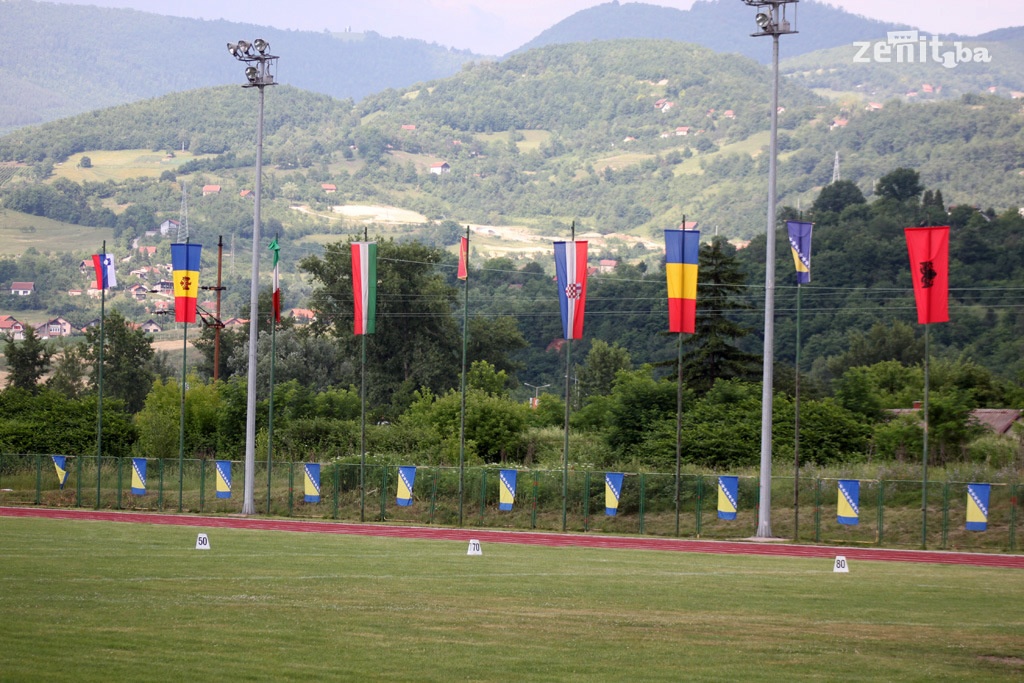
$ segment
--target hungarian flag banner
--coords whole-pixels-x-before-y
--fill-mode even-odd
[[[267,247],[273,252],[273,276],[272,301],[274,320],[279,323],[281,318],[281,297],[279,281],[279,254],[280,248],[276,239]]]
[[[666,271],[668,294],[669,322],[669,332],[694,334],[695,328],[697,285],[700,234],[698,230],[674,229],[665,231],[666,249]]]
[[[117,286],[114,259],[113,254],[96,254],[92,256],[96,277],[96,290],[104,290]]]
[[[811,240],[813,224],[808,222],[794,221],[787,221],[787,231],[795,266],[798,284],[808,284],[811,280]]]
[[[198,244],[182,243],[171,244],[171,249],[175,303],[175,322],[195,323],[199,286],[199,277],[202,245]]]
[[[376,287],[377,281],[376,270],[377,244],[369,242],[355,242],[351,244],[352,260],[352,275],[354,302],[354,331],[355,335],[371,334],[375,332]]]
[[[587,241],[582,241],[554,242],[557,281],[564,339],[582,339],[583,332],[586,292],[587,268]]]
[[[468,280],[468,261],[469,241],[468,237],[461,237],[460,242],[459,261],[458,265],[457,278],[461,280]]]
[[[934,227],[905,228],[919,324],[926,324],[948,322],[948,278],[949,226],[932,226]]]

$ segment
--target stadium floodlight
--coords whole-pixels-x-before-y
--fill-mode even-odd
[[[767,30],[771,22],[771,18],[769,14],[762,12],[756,15],[755,21],[758,26],[763,30]]]
[[[264,55],[269,48],[269,43],[262,38],[258,38],[253,42],[253,46],[259,54]]]

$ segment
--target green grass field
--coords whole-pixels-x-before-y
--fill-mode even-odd
[[[245,680],[583,681],[778,680],[865,681],[1020,680],[1024,673],[1024,575],[1014,570],[873,562],[852,562],[849,574],[833,574],[831,561],[758,557],[484,544],[481,557],[467,557],[465,543],[75,521],[0,518],[3,567],[0,589],[0,680],[92,681]],[[197,530],[209,533],[211,551],[194,550]]]

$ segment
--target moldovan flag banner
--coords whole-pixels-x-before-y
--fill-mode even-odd
[[[280,322],[281,314],[281,295],[279,281],[279,254],[280,248],[275,238],[268,247],[273,253],[273,269],[272,292],[272,305],[275,322]]]
[[[813,224],[808,222],[794,221],[787,221],[787,231],[795,266],[798,284],[808,284],[811,279],[811,240]]]
[[[926,324],[948,322],[948,272],[949,226],[937,226],[935,227],[905,228],[919,324]]]
[[[838,480],[838,494],[837,519],[838,523],[846,525],[859,525],[859,480]]]
[[[375,318],[377,277],[376,272],[377,244],[368,242],[355,242],[351,244],[352,262],[352,278],[354,301],[354,335],[371,334],[375,332]]]
[[[413,489],[415,480],[416,470],[416,466],[404,466],[398,468],[397,496],[396,497],[398,506],[411,506],[413,503]]]
[[[145,458],[132,458],[131,493],[135,495],[145,495],[146,491],[146,470],[147,462]]]
[[[320,503],[320,465],[316,463],[304,463],[304,500],[308,503]]]
[[[606,473],[605,478],[605,489],[606,515],[611,516],[616,516],[624,477],[624,473]]]
[[[990,484],[968,484],[968,490],[966,520],[965,529],[971,531],[985,531],[987,527],[987,521],[989,508]]]
[[[499,510],[504,511],[512,511],[516,494],[517,478],[517,470],[511,469],[505,469],[499,471]]]
[[[468,261],[469,241],[468,237],[461,237],[460,240],[459,261],[458,265],[457,278],[461,280],[468,280]]]
[[[578,339],[583,337],[584,316],[586,296],[587,264],[587,241],[582,241],[554,242],[557,282],[564,339]]]
[[[669,331],[673,333],[686,333],[693,334],[695,330],[696,305],[700,234],[698,230],[665,230],[666,250],[666,272],[668,293]]]
[[[720,476],[718,479],[718,518],[725,520],[736,520],[738,505],[738,476]]]
[[[52,458],[55,468],[60,489],[62,490],[68,478],[69,472],[66,466],[66,460],[67,456],[63,456],[53,455]]]
[[[217,460],[215,463],[216,477],[216,497],[220,499],[226,499],[231,497],[232,476],[231,469],[231,461],[227,460]]]
[[[117,286],[114,258],[112,254],[97,254],[92,256],[96,277],[96,290],[104,290]]]
[[[175,322],[195,323],[199,286],[199,276],[201,264],[201,252],[202,248],[201,244],[179,243],[171,244],[171,249],[175,303]]]

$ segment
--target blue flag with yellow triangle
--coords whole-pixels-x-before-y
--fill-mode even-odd
[[[517,470],[511,469],[504,469],[499,471],[499,510],[504,511],[509,511],[513,509],[516,494],[517,478]]]
[[[860,484],[859,480],[838,480],[838,487],[837,518],[838,523],[845,525],[859,525],[859,488]]]
[[[624,477],[624,473],[614,473],[610,472],[605,474],[605,491],[606,515],[611,516],[616,516]]]
[[[308,503],[316,503],[320,502],[320,465],[316,463],[304,463],[304,500]]]
[[[62,491],[69,475],[69,471],[66,465],[67,456],[51,455],[55,467],[59,485],[59,487]]]
[[[220,499],[226,499],[231,498],[232,476],[230,460],[218,460],[215,462],[216,476],[216,497]]]
[[[965,530],[974,531],[985,531],[987,527],[991,484],[968,484],[966,520]]]
[[[718,518],[725,520],[735,520],[737,515],[738,505],[738,476],[718,476]]]
[[[396,500],[399,506],[411,506],[413,503],[413,489],[415,480],[416,470],[416,466],[403,466],[398,468],[398,476]]]
[[[135,495],[145,495],[146,491],[146,458],[132,458],[132,465],[131,493]]]

